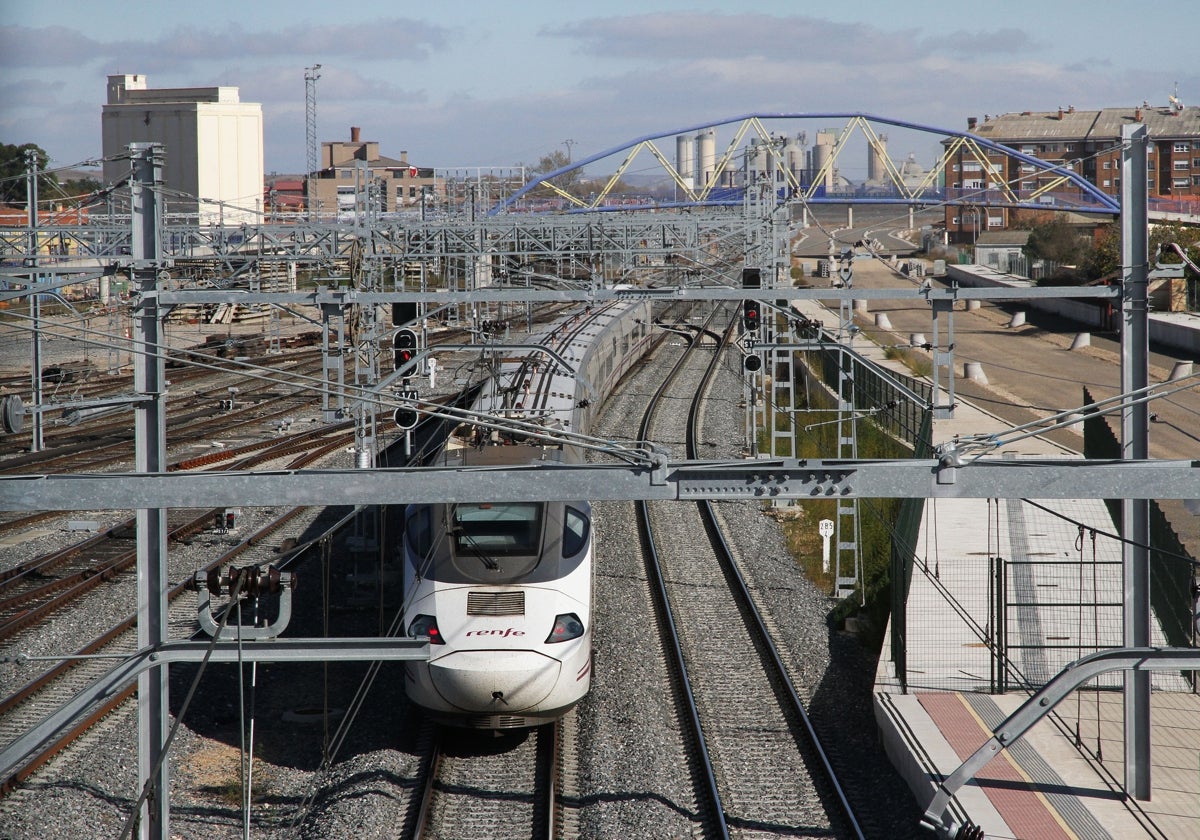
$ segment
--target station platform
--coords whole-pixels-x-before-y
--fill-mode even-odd
[[[883,643],[874,689],[875,716],[887,753],[925,810],[941,781],[951,775],[1031,693],[1024,685],[1040,686],[1068,664],[1097,649],[1121,645],[1121,549],[1110,513],[1101,500],[1038,500],[1034,489],[1028,499],[942,499],[926,501],[907,603],[903,673],[891,657],[891,626]],[[1151,799],[1142,802],[1124,795],[1122,674],[1112,673],[1095,679],[1070,696],[1011,747],[997,754],[951,801],[949,813],[957,825],[972,823],[988,838],[1115,838],[1200,839],[1200,698],[1179,672],[1157,672],[1151,676]],[[958,395],[953,418],[934,420],[933,442],[1004,431],[1011,424]],[[988,458],[1081,458],[1065,445],[1034,436],[998,450]],[[838,316],[814,301],[794,304],[806,316],[836,330]],[[882,366],[897,367],[878,346],[860,341],[853,349]],[[1153,646],[1167,644],[1156,622],[1152,622]],[[1001,631],[1005,660],[995,656]]]
[[[938,782],[953,773],[1029,695],[1022,684],[1039,686],[1082,655],[1121,644],[1121,550],[1109,512],[1100,500],[936,500],[926,502],[907,606],[905,681],[891,658],[890,627],[874,684],[876,720],[888,754],[923,808],[932,800]],[[957,824],[974,823],[989,838],[1200,838],[1200,698],[1178,672],[1158,672],[1151,677],[1151,799],[1139,802],[1124,795],[1122,674],[1100,676],[1068,698],[1013,746],[993,758],[953,799],[950,813]],[[1004,430],[1003,420],[959,399],[952,419],[934,421],[934,441]],[[1080,456],[1048,441],[1032,437],[988,457],[1065,458]],[[1004,633],[1005,661],[995,657],[997,633]],[[1167,644],[1156,623],[1152,622],[1153,646]]]

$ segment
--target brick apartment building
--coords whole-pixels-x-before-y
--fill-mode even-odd
[[[395,212],[402,209],[420,206],[422,195],[430,193],[435,187],[433,168],[419,167],[409,163],[406,151],[401,151],[399,159],[381,156],[378,141],[361,141],[359,127],[350,127],[350,141],[327,141],[322,143],[322,167],[317,173],[311,173],[318,212],[322,217],[354,210],[356,192],[361,192],[372,182],[378,190],[380,212]]]
[[[1151,209],[1200,213],[1200,107],[1185,107],[1173,96],[1170,106],[1149,106],[1082,111],[1072,107],[1049,112],[1027,112],[986,116],[982,122],[975,118],[968,119],[968,132],[1056,165],[1067,166],[1105,193],[1120,196],[1120,138],[1123,125],[1142,122],[1148,128],[1148,192]],[[1054,205],[1053,174],[999,152],[984,149],[987,167],[970,145],[959,144],[943,163],[947,196],[964,198],[983,190],[995,190],[1005,182],[1025,195],[1044,187],[1052,187],[1037,199],[1051,209]],[[945,220],[950,243],[973,243],[981,232],[1006,229],[1013,219],[1013,209],[947,204]],[[954,147],[953,140],[942,141],[948,149]]]

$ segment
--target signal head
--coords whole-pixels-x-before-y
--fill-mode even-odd
[[[749,332],[757,331],[760,326],[760,306],[758,302],[748,300],[743,302],[743,324],[746,331]]]

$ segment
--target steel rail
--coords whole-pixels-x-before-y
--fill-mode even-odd
[[[732,593],[751,623],[760,643],[760,653],[777,685],[785,690],[791,714],[801,725],[801,733],[816,756],[837,802],[841,815],[853,837],[863,840],[865,835],[804,705],[736,561],[719,523],[711,500],[703,500],[696,503],[718,561],[725,571]],[[687,458],[697,458],[700,409],[722,352],[728,345],[736,322],[736,317],[723,336],[711,363],[706,371],[690,407],[686,430]]]
[[[698,767],[694,768],[704,778],[696,780],[706,801],[700,812],[706,815],[707,833],[728,840],[730,833],[724,818],[724,809],[703,730],[696,698],[691,686],[681,642],[677,630],[650,523],[648,502],[642,499],[636,506],[638,530],[646,560],[647,575],[660,619],[660,629],[665,638],[664,642],[674,684],[685,715],[688,737],[694,745],[693,753]],[[688,345],[651,398],[639,426],[638,439],[647,443],[652,419],[667,389],[682,369],[689,356],[699,344],[700,333]],[[705,328],[715,317],[715,309],[705,323]]]

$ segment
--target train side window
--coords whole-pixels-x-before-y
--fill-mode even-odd
[[[572,557],[579,553],[586,545],[589,529],[589,520],[582,512],[570,507],[565,507],[563,539],[563,557]]]

